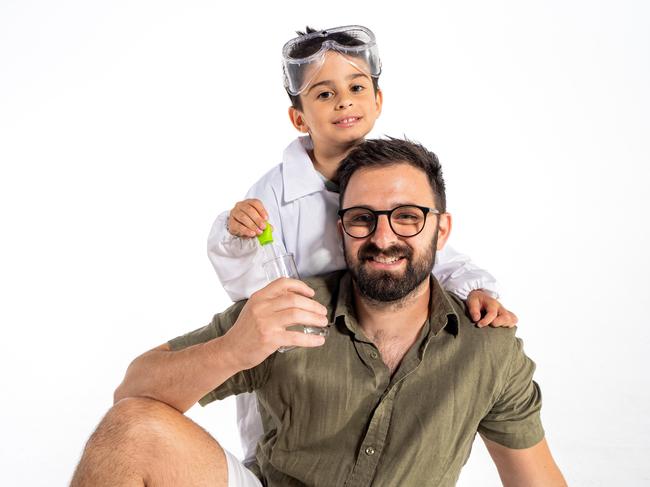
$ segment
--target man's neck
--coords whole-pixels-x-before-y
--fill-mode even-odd
[[[430,280],[426,279],[406,297],[398,302],[387,303],[374,301],[366,298],[361,295],[355,285],[354,290],[354,300],[356,313],[359,325],[369,339],[377,346],[385,363],[393,374],[406,353],[416,341],[422,327],[429,315],[430,295]]]
[[[349,144],[323,147],[326,144],[319,144],[313,140],[314,148],[308,152],[315,169],[324,176],[327,180],[334,180],[336,173],[341,162],[360,141],[354,142]]]

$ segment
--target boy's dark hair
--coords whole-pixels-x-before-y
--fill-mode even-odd
[[[360,169],[382,167],[405,163],[422,170],[427,176],[435,198],[436,208],[441,212],[446,212],[446,204],[445,185],[441,166],[436,155],[418,143],[403,139],[389,137],[385,139],[369,139],[353,149],[341,163],[337,172],[336,179],[339,185],[339,206],[342,207],[343,200],[347,185],[353,174]]]
[[[333,40],[343,45],[352,46],[357,46],[363,43],[354,37],[343,32],[330,33],[325,36],[314,38],[296,45],[294,49],[289,53],[292,57],[297,58],[306,57],[315,53],[319,50],[322,44],[327,40]],[[293,107],[298,110],[302,110],[302,105],[300,95],[293,95],[287,91]],[[306,26],[305,32],[297,31],[298,36],[303,36],[319,31],[309,26]],[[376,95],[379,88],[378,81],[378,77],[371,76],[372,81],[375,94]]]

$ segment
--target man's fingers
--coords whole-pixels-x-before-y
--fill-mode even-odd
[[[289,292],[280,296],[273,301],[273,309],[276,311],[280,311],[288,309],[300,309],[324,316],[327,316],[327,308],[311,298],[293,292]]]
[[[276,312],[274,316],[278,323],[281,323],[284,328],[295,325],[302,325],[318,327],[326,327],[328,324],[328,320],[326,316],[297,308],[292,308]]]
[[[311,348],[321,346],[325,343],[326,338],[324,336],[313,334],[308,334],[300,331],[288,330],[282,335],[283,342],[283,346],[289,346],[306,347]]]
[[[297,279],[283,277],[275,280],[257,293],[262,293],[270,298],[278,297],[287,293],[293,293],[310,298],[314,296],[315,293],[313,289],[303,282]]]

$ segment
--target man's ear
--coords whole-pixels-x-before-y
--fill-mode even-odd
[[[438,229],[437,250],[442,250],[444,247],[449,237],[451,231],[452,225],[452,219],[451,214],[447,213],[443,213],[438,216],[439,220]]]
[[[303,133],[309,133],[309,128],[307,125],[303,115],[301,111],[292,106],[288,110],[289,117],[293,126],[298,130]]]
[[[337,222],[337,227],[339,236],[339,240],[341,244],[343,247],[345,234],[344,232],[342,224],[340,219],[338,219]]]

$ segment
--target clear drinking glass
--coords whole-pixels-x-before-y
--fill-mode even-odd
[[[263,266],[267,278],[269,282],[279,278],[284,277],[296,279],[300,279],[293,256],[293,254],[285,254],[266,261]],[[329,330],[327,327],[317,327],[297,324],[287,327],[288,330],[299,332],[324,336],[328,336]],[[297,348],[294,346],[288,346],[278,348],[278,352],[285,352]]]

